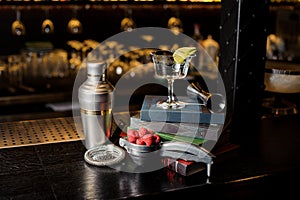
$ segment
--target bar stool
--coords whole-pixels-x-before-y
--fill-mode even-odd
[[[265,91],[269,92],[273,97],[263,99],[263,106],[267,111],[267,113],[276,116],[287,115],[292,114],[296,114],[299,112],[296,104],[287,98],[286,97],[293,94],[300,93],[300,64],[296,63],[293,63],[285,61],[270,60],[266,62],[264,78],[264,82],[266,87]]]

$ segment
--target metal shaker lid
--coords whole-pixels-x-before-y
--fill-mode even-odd
[[[102,76],[104,73],[106,69],[106,63],[104,62],[92,61],[88,61],[87,64],[87,75],[90,76]]]
[[[97,111],[103,107],[105,107],[108,109],[112,108],[111,107],[111,103],[113,100],[113,92],[114,88],[106,78],[105,74],[106,68],[107,66],[105,62],[93,61],[88,61],[87,64],[87,80],[79,87],[79,91],[78,95],[80,106],[83,110]]]

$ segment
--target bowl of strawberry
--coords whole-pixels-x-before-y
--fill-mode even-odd
[[[157,158],[157,150],[159,150],[161,146],[161,140],[160,136],[155,133],[154,131],[146,129],[147,128],[141,127],[138,130],[134,129],[128,128],[127,132],[127,136],[125,137],[120,138],[119,141],[120,146],[125,148],[130,155],[137,164],[141,164],[145,162],[146,161],[150,161]]]

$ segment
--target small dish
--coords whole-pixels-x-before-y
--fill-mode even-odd
[[[99,145],[92,148],[86,151],[84,155],[84,158],[86,162],[92,165],[101,166],[108,166],[116,164],[123,160],[125,157],[125,153],[123,149],[119,147],[112,144],[107,144],[109,145]]]
[[[126,137],[119,139],[119,145],[124,148],[125,148],[128,153],[134,162],[138,165],[143,165],[152,164],[155,162],[161,163],[160,162],[161,159],[159,150],[161,147],[161,143],[149,146],[144,145],[140,145],[128,142]]]

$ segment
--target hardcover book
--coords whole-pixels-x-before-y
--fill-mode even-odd
[[[167,157],[162,159],[162,163],[165,168],[179,174],[184,176],[188,176],[207,169],[207,168],[206,164],[201,162],[187,161],[180,159],[176,159]],[[215,158],[214,163],[218,163],[228,159],[228,158],[232,158],[236,156],[239,146],[234,144],[227,144],[214,150],[214,155],[216,155],[216,160]]]
[[[140,113],[140,119],[144,121],[151,121],[170,122],[193,123],[200,124],[198,123],[213,124],[224,124],[225,120],[225,113],[211,113],[206,107],[195,100],[188,97],[183,96],[177,97],[179,101],[182,101],[187,103],[184,108],[178,109],[163,109],[155,105],[157,102],[165,99],[167,97],[161,96],[146,95],[144,99]]]
[[[199,138],[209,140],[217,140],[219,137],[222,131],[223,125],[219,124],[205,124],[187,123],[169,122],[149,121],[145,121],[141,120],[139,115],[135,115],[131,117],[130,118],[130,127],[134,129],[139,129],[139,127],[144,127],[147,129],[157,132],[167,133],[179,135],[190,137]]]
[[[163,160],[162,158],[163,166],[166,167],[168,169],[173,171],[184,176],[189,176],[196,173],[201,171],[206,170],[206,166],[204,163],[189,161],[182,160],[180,159],[168,158],[164,158]]]

